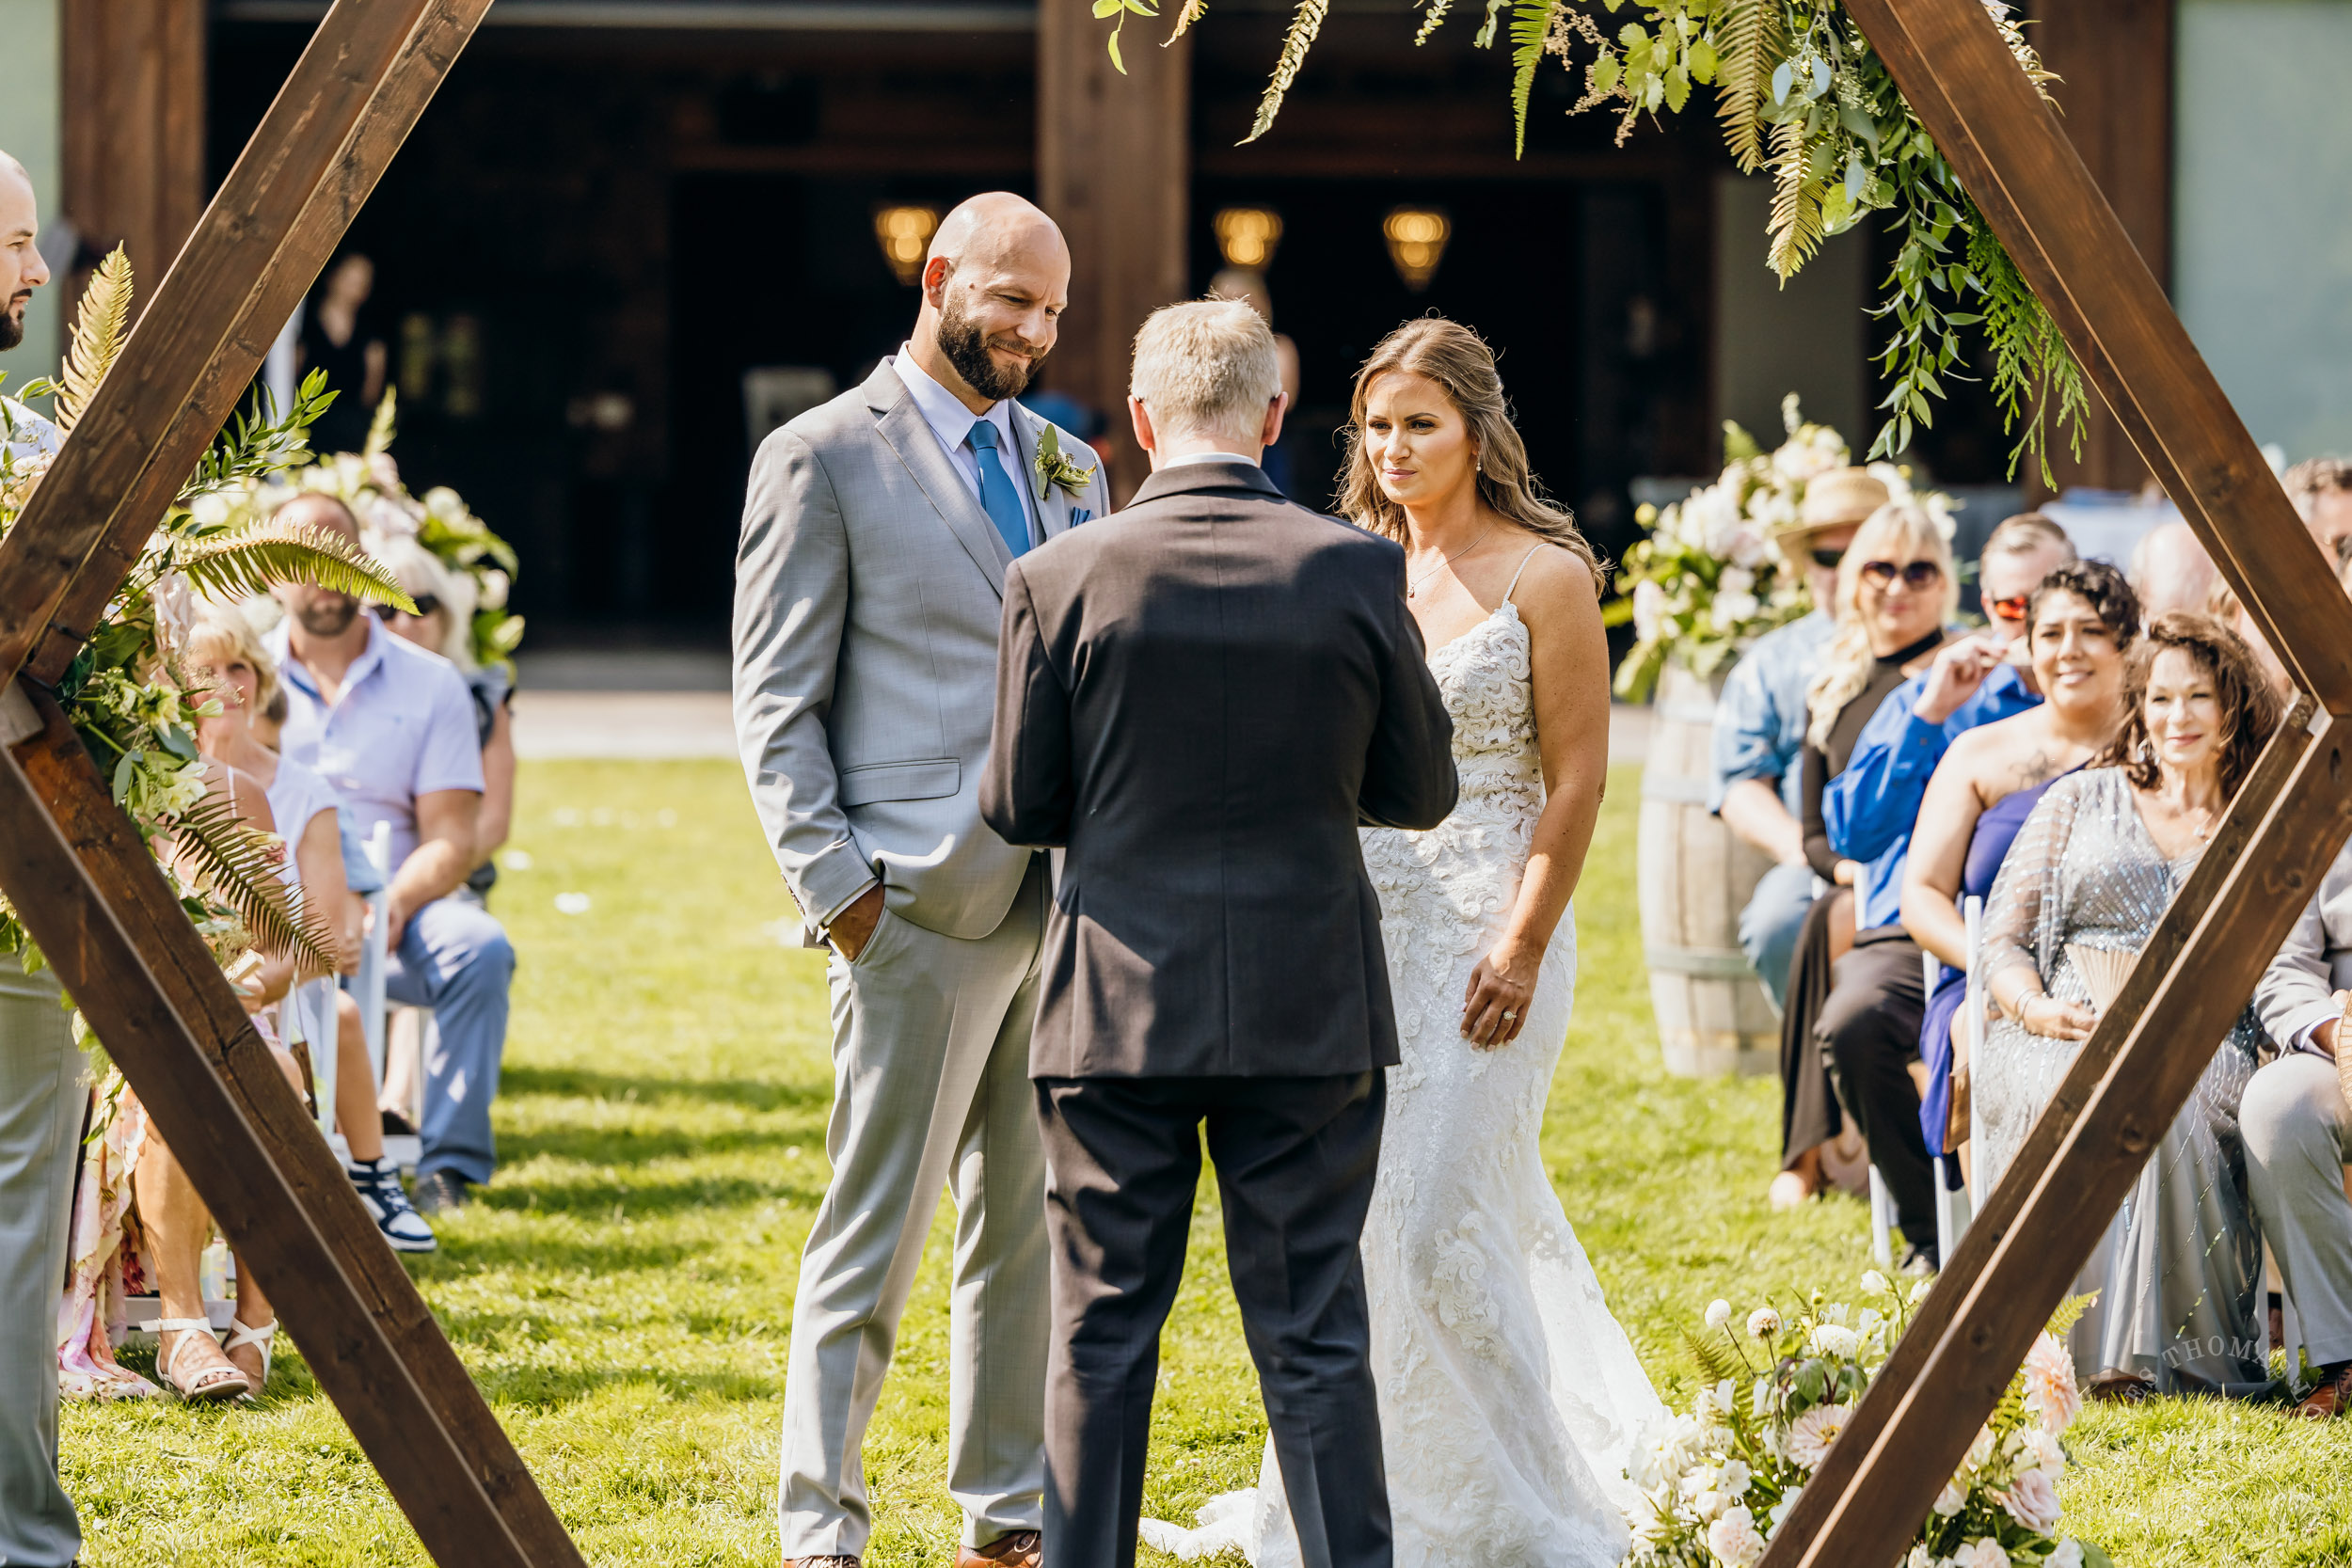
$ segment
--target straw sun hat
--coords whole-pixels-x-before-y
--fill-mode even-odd
[[[1886,484],[1862,467],[1850,467],[1824,471],[1808,481],[1798,517],[1776,531],[1775,537],[1785,550],[1802,550],[1812,534],[1831,529],[1859,525],[1893,499]]]

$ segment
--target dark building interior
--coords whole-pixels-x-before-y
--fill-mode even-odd
[[[950,1],[897,29],[646,27],[644,5],[614,8],[627,25],[489,25],[476,38],[353,228],[348,243],[378,266],[365,330],[384,341],[402,403],[397,457],[412,483],[453,484],[522,554],[516,603],[534,619],[533,642],[611,637],[700,641],[723,636],[747,456],[770,418],[747,408],[746,372],[799,366],[799,398],[851,384],[900,341],[916,308],[877,241],[875,214],[893,203],[945,208],[977,189],[1036,189],[1038,52],[1019,8],[969,5],[971,26],[938,30]],[[1215,214],[1235,205],[1273,210],[1283,229],[1266,274],[1277,326],[1298,343],[1304,388],[1285,444],[1295,498],[1327,503],[1354,367],[1398,321],[1433,309],[1478,327],[1497,348],[1536,470],[1611,555],[1632,542],[1630,483],[1639,476],[1707,474],[1720,459],[1710,389],[1713,182],[1730,166],[1708,115],[1642,123],[1620,148],[1612,114],[1565,115],[1577,89],[1555,64],[1541,73],[1524,156],[1513,157],[1507,55],[1470,47],[1471,19],[1415,48],[1411,10],[1335,13],[1271,135],[1238,147],[1279,43],[1281,14],[1223,9],[1197,33],[1191,69],[1189,288],[1201,291],[1221,262]],[[207,98],[213,180],[243,143],[310,34],[309,22],[259,20],[230,5],[213,22]],[[1383,241],[1383,215],[1403,205],[1442,212],[1452,231],[1426,288],[1410,289]],[[1964,398],[1935,436],[1960,464],[1947,479],[1992,478]]]

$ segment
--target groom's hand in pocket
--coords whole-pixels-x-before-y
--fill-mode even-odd
[[[854,962],[873,934],[883,908],[883,888],[878,883],[840,911],[826,928],[827,941],[846,962]]]

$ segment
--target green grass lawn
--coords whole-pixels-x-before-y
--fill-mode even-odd
[[[828,1170],[821,1147],[830,1081],[821,964],[796,945],[796,922],[730,763],[526,765],[514,844],[532,863],[503,879],[494,901],[522,954],[498,1127],[504,1167],[475,1206],[441,1226],[442,1252],[413,1266],[423,1291],[589,1560],[599,1564],[773,1564],[771,1507],[796,1258]],[[1679,1402],[1692,1378],[1677,1335],[1710,1300],[1814,1284],[1843,1290],[1867,1263],[1866,1210],[1843,1198],[1772,1217],[1761,1200],[1777,1145],[1777,1088],[1769,1081],[1691,1083],[1662,1073],[1647,1001],[1633,891],[1634,772],[1619,771],[1580,901],[1581,996],[1551,1101],[1544,1153],[1569,1213],[1653,1375]],[[385,1564],[424,1560],[398,1511],[293,1349],[258,1407],[68,1406],[62,1459],[96,1565]],[[2071,1526],[2129,1564],[2352,1563],[2352,1426],[2299,1427],[2275,1410],[2169,1402],[2131,1413],[2094,1410],[2075,1431],[2080,1465],[2065,1487]],[[1191,1270],[1166,1342],[1147,1508],[1184,1522],[1208,1496],[1254,1481],[1263,1423],[1224,1276],[1212,1187],[1196,1217]],[[946,1227],[935,1231],[866,1455],[879,1522],[868,1568],[946,1568],[957,1525],[945,1495]],[[587,913],[558,913],[556,894],[588,893]]]

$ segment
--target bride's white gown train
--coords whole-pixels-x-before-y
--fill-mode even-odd
[[[1630,1544],[1622,1510],[1637,1496],[1623,1472],[1633,1441],[1664,1410],[1604,1296],[1540,1161],[1541,1118],[1571,1010],[1575,974],[1574,916],[1565,914],[1545,957],[1520,1037],[1486,1052],[1461,1038],[1459,1018],[1471,970],[1498,938],[1515,900],[1544,798],[1533,712],[1527,628],[1508,597],[1490,617],[1430,656],[1454,723],[1460,803],[1433,832],[1364,831],[1364,861],[1379,895],[1403,1060],[1391,1070],[1380,1164],[1362,1244],[1397,1568],[1585,1568],[1620,1562]],[[1238,1547],[1257,1568],[1291,1568],[1301,1560],[1270,1445],[1256,1490],[1216,1498],[1194,1531],[1146,1520],[1146,1540],[1186,1558]]]

